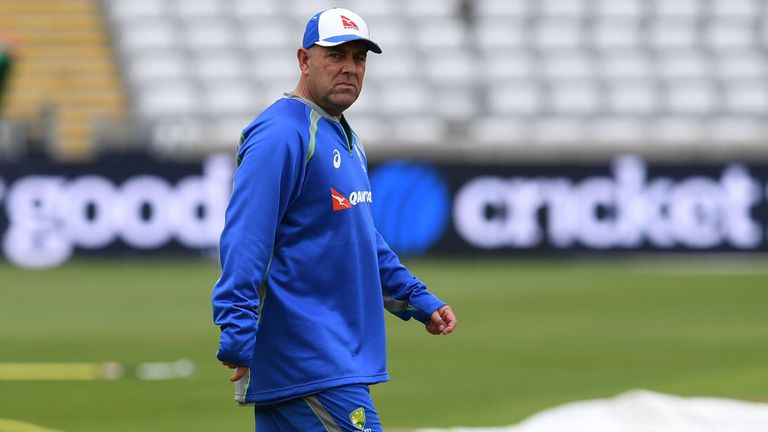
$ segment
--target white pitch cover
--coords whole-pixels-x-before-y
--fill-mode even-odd
[[[683,397],[642,390],[632,390],[613,398],[573,402],[543,411],[514,426],[487,428],[420,429],[414,432],[625,432],[752,432],[765,431],[768,424],[768,404],[710,397]]]

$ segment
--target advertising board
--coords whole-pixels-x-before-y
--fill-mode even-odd
[[[393,248],[402,255],[437,254],[485,255],[542,254],[571,254],[589,252],[768,252],[768,166],[736,162],[717,164],[650,164],[635,156],[620,156],[608,164],[529,164],[477,165],[389,160],[371,167],[371,195],[366,197],[372,206],[377,227]],[[2,256],[15,265],[34,269],[60,265],[74,256],[135,254],[193,254],[215,256],[235,166],[231,155],[214,155],[199,163],[153,162],[141,159],[107,159],[96,164],[60,165],[43,162],[0,165],[0,227]]]

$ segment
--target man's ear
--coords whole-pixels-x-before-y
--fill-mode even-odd
[[[297,57],[300,69],[303,75],[304,74],[308,73],[309,68],[309,64],[310,54],[309,50],[300,47],[297,51]]]

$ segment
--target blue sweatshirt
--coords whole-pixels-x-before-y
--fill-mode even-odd
[[[270,404],[347,384],[371,384],[389,380],[386,368],[384,306],[405,321],[412,317],[423,322],[444,303],[428,292],[425,285],[405,268],[375,228],[370,207],[374,201],[367,174],[367,160],[357,138],[344,119],[332,117],[310,102],[294,96],[280,99],[259,115],[243,132],[233,190],[220,243],[222,273],[212,292],[214,320],[221,330],[218,360],[251,367],[249,382],[240,403]]]

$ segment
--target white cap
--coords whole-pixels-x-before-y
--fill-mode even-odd
[[[367,42],[369,50],[379,54],[383,51],[376,43],[371,40],[367,24],[360,16],[351,10],[340,8],[334,8],[319,12],[312,17],[308,22],[305,31],[303,42],[303,48],[308,49],[314,45],[318,45],[327,47],[339,45],[354,40],[362,40]]]

